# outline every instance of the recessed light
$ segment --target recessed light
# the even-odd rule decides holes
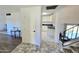
[[[48,13],[44,12],[43,11],[42,15],[48,15]]]

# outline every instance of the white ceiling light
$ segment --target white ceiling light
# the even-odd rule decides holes
[[[44,12],[43,11],[42,15],[48,15],[48,13]]]

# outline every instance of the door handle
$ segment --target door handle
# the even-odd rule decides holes
[[[32,32],[37,32],[35,30]]]

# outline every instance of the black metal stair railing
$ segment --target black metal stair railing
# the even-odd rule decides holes
[[[62,33],[59,34],[59,40],[63,42],[62,43],[72,40],[74,40],[78,38],[79,38],[79,25],[76,25],[66,30]]]

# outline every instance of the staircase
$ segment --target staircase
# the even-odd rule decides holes
[[[75,25],[67,29],[62,33],[59,34],[59,40],[64,44],[66,42],[71,41],[75,42],[74,41],[79,38],[79,24],[77,25]]]
[[[62,33],[60,33],[59,38],[59,39],[62,43],[64,52],[67,53],[79,53],[79,24],[75,25],[67,29]]]
[[[63,47],[64,53],[79,53],[79,42],[76,42],[67,46],[65,46]]]

